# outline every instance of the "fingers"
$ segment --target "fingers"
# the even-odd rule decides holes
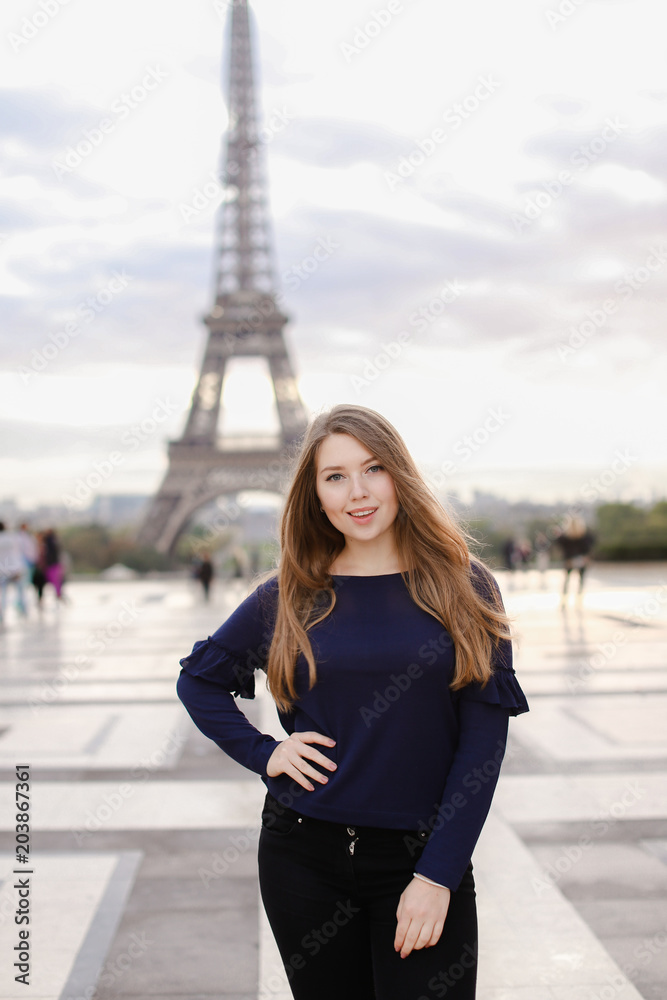
[[[430,921],[412,920],[406,918],[403,922],[399,921],[397,928],[394,945],[395,950],[400,952],[400,958],[406,958],[412,951],[434,946],[439,941],[444,925],[443,921],[434,924]]]
[[[314,786],[307,778],[302,771],[295,766],[290,764],[281,772],[290,777],[298,784],[308,791],[314,791]]]
[[[308,778],[325,785],[329,778],[313,766],[309,761],[331,771],[335,771],[338,766],[309,744],[318,743],[331,747],[335,745],[335,741],[321,734],[313,732],[293,733],[276,748],[267,765],[267,775],[274,777],[282,773],[291,777],[300,785],[310,792],[315,789]]]
[[[397,923],[394,945],[395,950],[400,953],[400,958],[405,958],[413,951],[436,945],[442,933],[449,906],[450,892],[443,887],[431,887],[419,880],[413,879],[402,894],[396,911]]]
[[[318,750],[306,744],[301,744],[301,740],[295,740],[293,744],[297,751],[300,757],[308,759],[330,770],[335,770],[338,766]]]
[[[442,934],[444,927],[444,922],[437,922],[434,926],[431,936],[425,947],[431,947],[437,944]]]
[[[322,734],[316,732],[309,731],[305,732],[292,733],[292,737],[297,738],[304,742],[309,743],[315,742],[333,747],[336,741]]]
[[[302,758],[298,758],[294,761],[290,761],[289,767],[295,772],[292,776],[301,784],[309,790],[313,790],[313,786],[306,780],[305,785],[301,777],[305,779],[309,778],[321,784],[325,784],[329,781],[328,777],[317,770],[309,764]],[[286,769],[284,773],[293,773]]]
[[[302,734],[293,734],[283,744],[289,761],[311,776],[320,780],[323,776],[309,765],[305,763],[306,759],[320,765],[328,770],[336,770],[337,765],[323,754],[302,740]],[[324,736],[323,740],[333,743]],[[316,737],[320,734],[308,734]]]

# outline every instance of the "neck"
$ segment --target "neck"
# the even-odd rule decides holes
[[[362,575],[381,575],[402,572],[405,568],[402,563],[393,538],[382,537],[368,542],[346,539],[346,544],[330,568],[330,572],[335,573]]]

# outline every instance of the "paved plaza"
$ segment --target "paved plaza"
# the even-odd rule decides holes
[[[196,731],[174,694],[179,660],[198,638],[209,636],[248,590],[241,581],[218,583],[207,606],[189,580],[157,579],[125,582],[71,582],[68,604],[57,607],[48,593],[44,613],[21,621],[10,612],[0,635],[0,999],[43,1000],[286,1000],[290,995],[259,905],[255,855],[263,784]],[[492,811],[474,857],[480,919],[479,1000],[664,1000],[667,996],[667,564],[593,567],[583,600],[559,607],[560,571],[496,574],[519,633],[515,664],[532,709],[511,722],[511,739]],[[32,851],[27,865],[15,858],[15,767],[29,766]],[[254,724],[280,735],[274,709],[260,682],[257,700],[240,703]],[[21,941],[14,914],[29,908],[29,985],[14,980]]]

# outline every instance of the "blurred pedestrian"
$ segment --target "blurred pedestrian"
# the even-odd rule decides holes
[[[506,539],[503,545],[503,554],[506,569],[512,572],[516,569],[519,563],[519,554],[515,537],[511,536]]]
[[[205,600],[208,601],[210,594],[210,587],[214,574],[214,570],[209,552],[204,552],[198,565],[195,572],[196,579],[198,579],[202,586]]]
[[[543,590],[546,585],[545,576],[550,564],[550,552],[551,544],[546,534],[542,531],[538,531],[535,536],[533,547],[535,555],[535,565],[540,575],[541,581],[540,585]]]
[[[471,1000],[475,996],[477,929],[474,880],[470,858],[490,806],[505,747],[509,717],[529,710],[513,669],[508,623],[494,576],[468,549],[466,536],[431,493],[397,431],[382,415],[364,407],[345,403],[317,416],[307,431],[281,520],[280,568],[254,590],[210,638],[199,641],[182,661],[177,691],[199,729],[237,761],[262,776],[267,786],[259,844],[259,875],[262,898],[295,998],[302,1000],[360,1000],[425,996],[446,970],[459,969],[446,995],[453,1000]],[[258,730],[238,707],[234,697],[254,698],[256,669],[264,671],[287,738],[280,740]],[[334,931],[303,960],[303,944],[330,924]]]
[[[39,609],[41,612],[44,589],[47,581],[45,572],[44,557],[44,531],[39,531],[36,536],[36,559],[33,567],[31,579],[32,584],[36,591],[38,611]]]
[[[16,608],[21,617],[26,615],[26,610],[24,588],[25,562],[18,531],[7,531],[4,522],[0,521],[0,624],[4,621],[7,605],[8,588],[10,584],[15,587]]]
[[[62,559],[60,542],[54,529],[50,528],[43,533],[42,544],[43,572],[47,582],[53,586],[58,600],[63,600],[63,594],[62,590],[64,577],[64,568]]]
[[[39,549],[37,540],[26,523],[20,523],[18,534],[19,541],[24,561],[24,570],[23,581],[24,593],[26,593],[32,580],[34,569],[37,563]]]
[[[522,536],[517,540],[515,548],[517,564],[524,571],[528,569],[529,564],[532,553],[532,544],[526,536]]]
[[[578,515],[567,515],[556,540],[563,554],[565,572],[563,585],[562,598],[563,604],[567,598],[570,575],[575,570],[579,575],[579,583],[578,596],[582,597],[584,586],[585,572],[590,563],[590,555],[595,541],[595,537],[586,524],[583,518]]]

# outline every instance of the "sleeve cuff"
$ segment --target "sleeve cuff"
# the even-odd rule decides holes
[[[266,770],[269,760],[278,745],[281,741],[267,735],[264,736],[265,741],[258,749],[255,754],[253,770],[263,778],[267,777]]]
[[[417,872],[413,872],[413,876],[418,879],[434,886],[444,888],[449,888],[441,883],[436,882],[433,880]]]

